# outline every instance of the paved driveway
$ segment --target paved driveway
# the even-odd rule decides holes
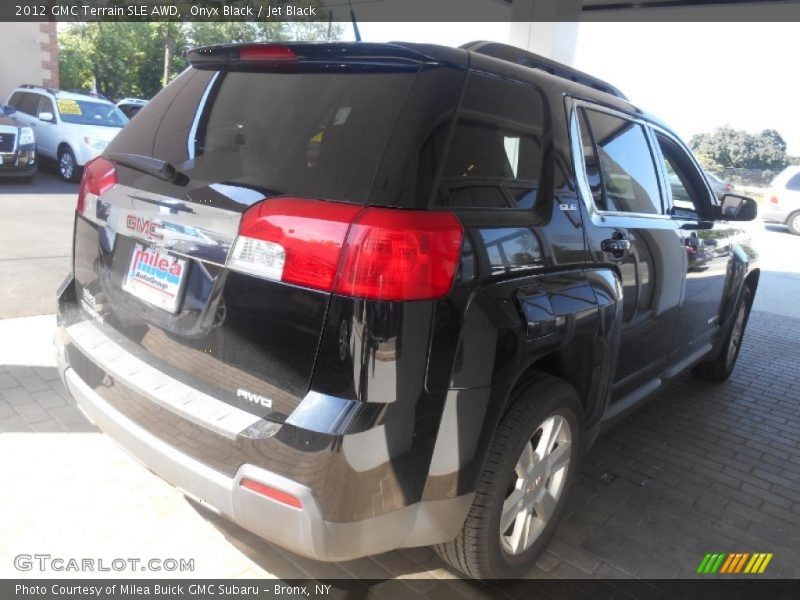
[[[48,171],[40,171],[32,184],[0,180],[0,278],[2,293],[0,297],[0,318],[47,314],[55,312],[55,290],[68,272],[71,253],[72,226],[78,186],[64,183],[54,174]]]
[[[797,344],[800,337],[799,268],[791,264],[800,251],[800,240],[780,228],[757,225],[753,232],[763,250],[765,271],[737,369],[728,383],[712,386],[685,376],[664,387],[650,403],[599,439],[587,459],[572,494],[567,514],[554,540],[530,576],[540,578],[620,577],[671,578],[692,576],[705,552],[772,552],[775,556],[764,576],[800,578],[800,379]],[[2,479],[12,484],[0,486],[0,578],[25,575],[14,570],[11,559],[19,553],[45,552],[66,557],[186,558],[195,560],[195,571],[171,576],[219,577],[408,578],[413,589],[434,596],[445,590],[454,597],[475,597],[476,588],[460,580],[427,549],[405,550],[338,564],[317,563],[282,551],[199,507],[135,462],[82,418],[58,380],[50,350],[52,316],[0,320],[0,448]],[[63,206],[71,198],[56,196],[31,200],[18,222],[37,223],[52,236],[53,254],[63,259]],[[25,253],[15,258],[4,243],[0,274],[4,280]],[[34,311],[18,302],[9,309],[3,305],[3,317]],[[8,198],[0,188],[0,206],[20,206],[21,197]]]

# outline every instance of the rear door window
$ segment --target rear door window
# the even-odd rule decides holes
[[[37,114],[37,110],[40,97],[38,94],[26,93],[22,93],[21,97],[18,101],[17,110],[26,114],[34,116]]]
[[[643,126],[636,122],[599,111],[583,109],[582,133],[587,173],[597,208],[602,211],[635,213],[640,214],[660,214],[662,210],[658,178],[649,144]]]
[[[478,73],[471,73],[444,164],[442,178],[436,200],[437,205],[454,207],[509,208],[531,208],[535,202],[542,170],[542,148],[544,116],[544,106],[540,92],[531,86]]]
[[[38,116],[44,113],[49,113],[54,116],[54,109],[52,101],[47,97],[43,96],[39,99],[36,116]]]
[[[10,97],[8,101],[8,105],[13,107],[18,110],[23,96],[23,92],[14,92]]]

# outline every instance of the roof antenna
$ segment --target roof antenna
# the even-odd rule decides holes
[[[355,39],[356,42],[361,42],[361,36],[359,31],[357,22],[355,14],[352,5],[351,0],[348,0],[348,5],[350,9],[350,14],[353,27],[354,31]]]

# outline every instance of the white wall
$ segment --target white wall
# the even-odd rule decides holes
[[[58,86],[57,63],[57,54],[54,47],[56,43],[55,30],[55,23],[23,22],[0,22],[0,39],[3,49],[0,53],[0,102],[5,102],[13,89],[23,83]]]

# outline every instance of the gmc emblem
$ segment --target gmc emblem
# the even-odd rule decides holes
[[[164,237],[160,232],[160,223],[156,221],[133,215],[128,215],[126,221],[127,229],[137,233],[143,234],[147,237],[155,239],[161,239]]]

